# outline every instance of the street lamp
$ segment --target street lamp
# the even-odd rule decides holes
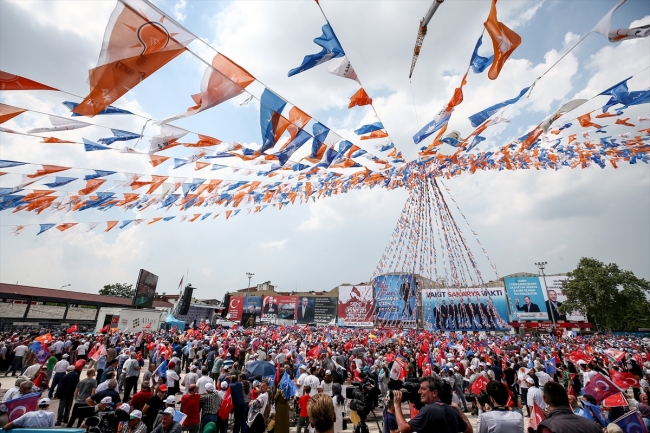
[[[535,264],[539,269],[543,277],[546,294],[547,299],[550,299],[548,293],[548,289],[545,277],[545,268],[547,264],[546,260],[543,262],[536,262]],[[556,321],[555,316],[552,310],[552,309],[548,312],[552,319],[555,329],[556,323]]]
[[[63,284],[60,288],[61,291],[64,287],[68,287],[71,286],[71,282],[70,284],[64,285]]]
[[[256,274],[248,272],[245,274],[248,276],[249,282],[248,286],[248,290],[250,293],[251,281],[252,277]]]

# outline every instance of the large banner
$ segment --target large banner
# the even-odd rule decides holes
[[[262,310],[262,296],[246,296],[244,300],[244,304],[243,309],[244,313],[250,314],[256,317],[260,317]]]
[[[325,325],[335,325],[336,321],[337,298],[323,297],[299,297],[296,313],[296,319],[297,323],[302,324],[315,323]]]
[[[547,312],[546,301],[543,288],[538,277],[518,277],[516,278],[505,278],[506,289],[509,299],[510,307],[513,321],[540,321],[549,320],[549,316]]]
[[[372,286],[339,286],[338,311],[338,326],[360,327],[373,326],[373,297]]]
[[[232,321],[240,321],[242,317],[242,313],[244,304],[244,296],[230,296],[227,315],[227,318]]]
[[[566,276],[548,276],[544,278],[540,278],[542,286],[546,288],[547,299],[546,302],[546,308],[550,315],[554,315],[556,320],[580,321],[585,322],[586,318],[577,311],[574,311],[570,313],[560,313],[558,309],[566,300],[566,296],[563,293],[561,284],[569,278]]]
[[[425,328],[429,331],[493,331],[510,329],[507,303],[504,288],[469,288],[460,290],[454,289],[434,289],[422,290],[422,300]]]
[[[265,296],[263,300],[261,320],[267,322],[275,321],[276,319],[295,320],[298,297],[292,296]]]
[[[136,285],[136,290],[133,303],[134,306],[146,309],[152,308],[158,280],[158,276],[141,268]]]
[[[416,281],[413,275],[384,275],[376,278],[374,282],[375,295],[377,314],[377,320],[384,322],[395,322],[401,324],[402,326],[415,325],[417,319],[416,296]]]

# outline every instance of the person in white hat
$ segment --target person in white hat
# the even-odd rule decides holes
[[[161,424],[153,429],[152,433],[181,433],[182,429],[180,423],[174,420],[175,411],[172,407],[168,407],[163,411],[162,416]]]
[[[535,402],[542,410],[546,410],[547,405],[543,398],[543,391],[536,386],[533,378],[529,376],[525,379],[527,383],[528,387],[527,400],[527,405],[531,414],[533,413],[533,408]]]
[[[147,429],[146,425],[141,421],[142,417],[142,412],[139,410],[134,410],[130,413],[129,420],[125,423],[123,423],[120,433],[146,433]]]
[[[63,354],[62,359],[55,364],[53,372],[54,374],[51,385],[50,385],[48,394],[48,398],[52,399],[54,394],[55,389],[61,382],[65,376],[68,368],[70,365],[67,359],[69,354]]]
[[[55,416],[53,412],[49,412],[50,400],[49,398],[41,398],[38,403],[38,410],[27,412],[23,415],[12,422],[10,422],[3,427],[4,430],[8,430],[14,428],[53,428],[55,424]]]

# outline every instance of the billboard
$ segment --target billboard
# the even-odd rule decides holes
[[[538,277],[518,277],[516,278],[506,278],[504,279],[513,321],[539,321],[550,320],[546,308],[546,301],[543,288]]]
[[[415,325],[417,319],[416,296],[417,283],[413,275],[402,275],[394,274],[375,277],[374,286],[377,315],[377,320],[384,322],[398,322],[402,325]]]
[[[242,314],[244,303],[244,296],[230,296],[228,304],[227,314],[226,318],[232,321],[240,321],[242,318]]]
[[[429,331],[493,331],[510,329],[507,303],[505,293],[505,288],[499,288],[438,289],[422,290],[422,300],[424,320],[424,327]]]
[[[337,298],[325,297],[308,297],[304,296],[298,298],[298,302],[296,312],[296,319],[297,323],[302,324],[314,323],[326,325],[335,325],[336,321]]]
[[[298,298],[294,296],[267,296],[263,297],[261,320],[266,322],[275,321],[276,319],[295,320],[297,302]]]
[[[339,294],[337,310],[338,310],[338,326],[362,327],[373,325],[373,297],[372,286],[338,286]]]
[[[540,278],[542,286],[546,288],[545,294],[546,296],[546,308],[551,320],[554,315],[556,320],[581,321],[586,323],[586,318],[577,311],[575,311],[568,313],[559,313],[558,308],[566,301],[566,297],[563,293],[561,284],[569,278],[566,276],[548,276],[544,278]]]
[[[158,276],[140,268],[138,279],[136,285],[136,290],[133,305],[137,307],[149,309],[152,308],[158,279]]]
[[[250,314],[256,317],[260,317],[262,309],[262,296],[246,296],[244,299],[243,309],[244,313]]]

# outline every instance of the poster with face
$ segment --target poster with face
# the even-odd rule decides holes
[[[243,312],[252,315],[256,317],[260,317],[262,309],[262,296],[246,296],[244,300],[243,308]]]
[[[265,296],[263,299],[261,320],[264,322],[269,322],[277,319],[290,320],[295,320],[296,309],[298,300],[298,297],[292,296]]]
[[[509,299],[512,316],[513,321],[532,321],[549,320],[549,316],[547,312],[546,301],[543,288],[538,277],[517,277],[515,278],[505,278],[506,289]]]
[[[579,321],[586,322],[586,318],[579,312],[575,311],[568,313],[562,313],[558,310],[562,303],[566,301],[566,297],[563,293],[562,286],[563,282],[568,280],[568,276],[547,276],[544,278],[540,278],[541,285],[546,289],[547,297],[546,306],[550,315],[554,315],[556,320]]]
[[[504,287],[491,288],[443,289],[422,290],[422,300],[425,329],[432,331],[497,331],[510,329],[507,303]]]
[[[404,326],[415,325],[417,319],[416,296],[417,287],[415,278],[411,275],[401,274],[393,274],[378,276],[374,282],[374,286],[377,314],[377,320],[383,322],[394,322],[399,323]]]

